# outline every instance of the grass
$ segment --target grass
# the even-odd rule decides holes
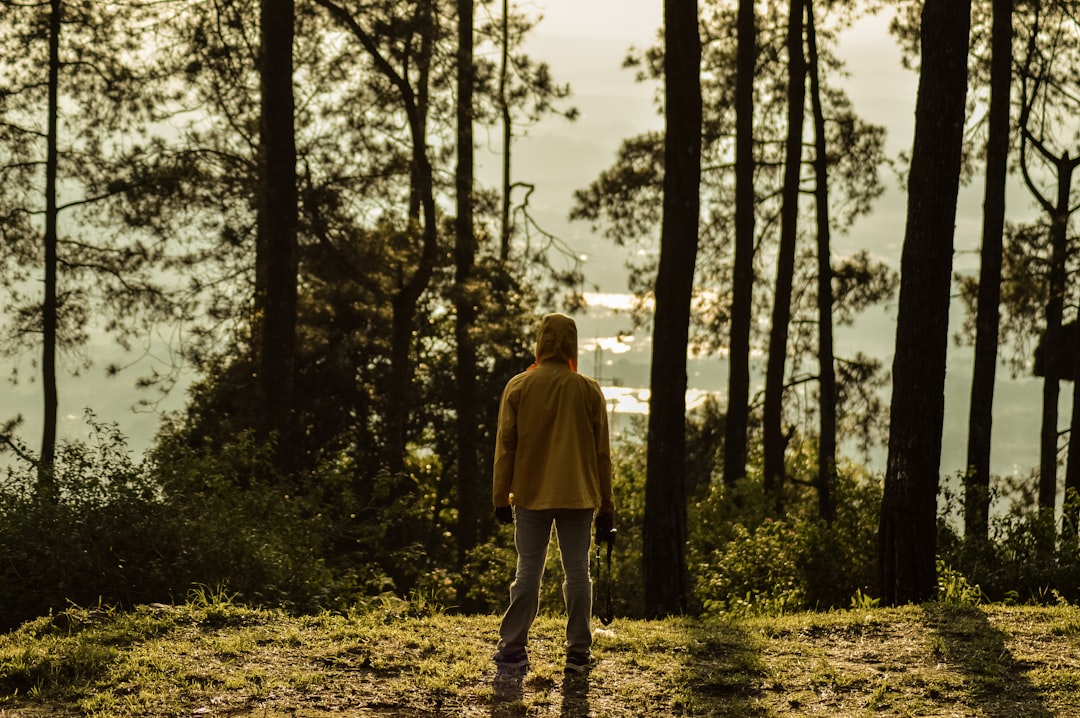
[[[742,716],[974,716],[1030,718],[1080,715],[1080,609],[1073,607],[952,606],[940,604],[711,621],[679,619],[652,622],[619,620],[596,636],[597,665],[588,675],[566,677],[562,671],[562,617],[540,616],[529,644],[532,668],[521,681],[497,679],[490,659],[497,629],[496,616],[447,616],[430,606],[393,602],[363,613],[298,617],[235,605],[226,594],[206,595],[183,606],[148,605],[128,612],[78,608],[33,621],[0,638],[0,716],[249,716],[262,718],[337,716]]]

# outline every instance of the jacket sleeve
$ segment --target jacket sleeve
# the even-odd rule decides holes
[[[506,506],[510,504],[510,494],[513,476],[517,441],[516,402],[511,396],[512,388],[509,383],[503,393],[500,403],[498,418],[494,460],[492,498],[494,507]]]
[[[615,507],[614,502],[612,483],[612,469],[610,447],[609,430],[607,416],[607,403],[601,391],[597,385],[598,404],[594,426],[598,474],[601,497],[600,512],[614,512]]]

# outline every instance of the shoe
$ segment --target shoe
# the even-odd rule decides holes
[[[570,673],[580,673],[591,669],[595,664],[595,659],[588,653],[569,653],[566,658],[565,672]]]
[[[512,653],[507,654],[500,651],[496,653],[493,659],[500,671],[523,671],[527,669],[529,665],[527,653],[525,649],[520,649]]]

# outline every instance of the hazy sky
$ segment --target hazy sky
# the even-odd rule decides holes
[[[545,15],[525,48],[532,57],[549,63],[556,82],[571,84],[580,118],[572,123],[557,118],[544,121],[515,142],[513,178],[537,185],[529,205],[538,221],[586,258],[586,285],[610,296],[625,292],[627,251],[591,234],[588,225],[566,221],[574,190],[583,188],[610,165],[622,140],[648,129],[663,127],[652,101],[655,85],[634,83],[633,73],[620,68],[628,47],[653,44],[662,21],[662,0],[534,0],[519,7]],[[895,43],[887,34],[888,16],[866,19],[842,38],[840,53],[849,63],[848,93],[863,118],[888,127],[888,151],[893,154],[911,148],[917,76],[901,67]],[[103,357],[83,377],[72,379],[66,371],[60,387],[62,435],[83,434],[82,411],[89,405],[101,418],[118,421],[140,451],[149,441],[158,423],[155,414],[133,414],[130,408],[140,396],[131,387],[135,374],[131,371],[116,379],[102,379],[103,369],[116,353],[105,339],[90,352]],[[619,394],[626,406],[647,397],[649,338],[641,335],[621,346],[609,339],[631,324],[623,317],[598,307],[579,319],[583,341],[582,370],[607,380],[618,379],[628,388]],[[1037,463],[1039,386],[1031,379],[1012,381],[1002,369],[997,399],[993,469],[997,473],[1027,472]],[[886,176],[889,189],[871,216],[859,222],[850,233],[835,238],[836,251],[842,254],[865,248],[898,267],[904,228],[905,199],[894,177]],[[946,420],[942,473],[952,473],[963,467],[971,349],[951,347],[946,402]],[[838,332],[839,351],[850,355],[859,350],[891,362],[895,305],[872,312],[853,329]],[[963,190],[957,222],[955,269],[976,270],[981,217],[981,187],[976,186]],[[26,415],[24,438],[36,448],[40,431],[40,386],[24,383],[2,390]],[[722,361],[691,361],[688,371],[692,388],[722,392],[726,387],[726,373]],[[479,136],[477,158],[482,180],[494,186],[498,181],[498,137]],[[180,393],[164,401],[163,408],[181,407],[184,397]],[[1020,194],[1010,206],[1010,216],[1028,200]],[[21,363],[24,376],[34,374],[28,358]],[[589,351],[598,343],[606,348],[601,356]],[[884,469],[879,454],[874,466]]]

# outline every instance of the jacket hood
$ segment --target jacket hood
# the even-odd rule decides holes
[[[569,362],[571,366],[576,369],[578,353],[577,328],[573,319],[565,314],[553,313],[544,316],[541,321],[537,337],[535,356],[538,364],[550,361]]]

